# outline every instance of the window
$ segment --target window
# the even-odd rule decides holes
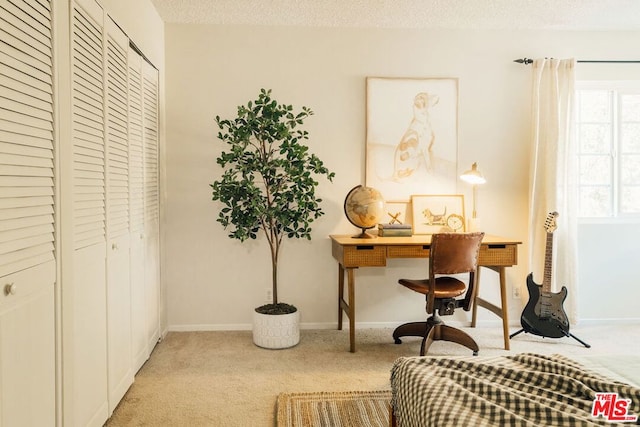
[[[577,87],[576,96],[576,132],[578,163],[578,212],[580,217],[591,218],[618,218],[633,217],[640,218],[640,82],[580,82]]]

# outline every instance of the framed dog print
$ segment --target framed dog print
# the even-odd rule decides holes
[[[414,195],[411,197],[413,220],[413,230],[414,234],[430,234],[442,232],[465,232],[464,195]]]
[[[409,201],[412,194],[450,194],[456,192],[457,174],[457,114],[458,80],[454,78],[396,78],[368,77],[366,81],[366,165],[365,176],[366,186],[376,188],[389,200]]]

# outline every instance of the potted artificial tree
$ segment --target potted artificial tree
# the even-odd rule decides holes
[[[242,241],[257,238],[261,231],[269,243],[272,269],[271,273],[272,303],[257,307],[254,314],[253,337],[255,345],[268,348],[284,348],[296,345],[299,341],[299,312],[295,306],[280,302],[278,295],[278,263],[281,246],[285,238],[311,238],[311,223],[323,214],[320,205],[321,199],[316,197],[315,192],[318,182],[313,178],[317,175],[325,176],[330,182],[334,176],[317,156],[311,153],[303,142],[308,139],[308,133],[299,127],[313,113],[307,106],[295,113],[292,106],[279,103],[271,97],[271,90],[261,89],[258,98],[238,107],[236,119],[224,120],[217,116],[216,121],[219,128],[218,138],[227,145],[228,151],[223,151],[216,160],[223,170],[221,178],[212,184],[213,200],[223,204],[216,220],[229,230],[228,237]]]

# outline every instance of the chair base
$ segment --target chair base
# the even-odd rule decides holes
[[[433,341],[441,340],[448,341],[460,344],[472,350],[474,357],[478,355],[479,349],[478,345],[472,337],[463,331],[453,327],[444,324],[441,319],[435,316],[431,316],[424,322],[412,322],[401,325],[396,328],[393,333],[394,342],[397,344],[402,344],[401,337],[412,336],[423,338],[421,345],[420,356],[424,356],[427,352]]]

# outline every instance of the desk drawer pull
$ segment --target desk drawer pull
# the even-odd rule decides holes
[[[506,247],[506,245],[502,244],[489,244],[488,247],[490,249],[505,249]]]
[[[374,246],[372,245],[357,245],[356,248],[358,250],[373,250],[374,248]]]

